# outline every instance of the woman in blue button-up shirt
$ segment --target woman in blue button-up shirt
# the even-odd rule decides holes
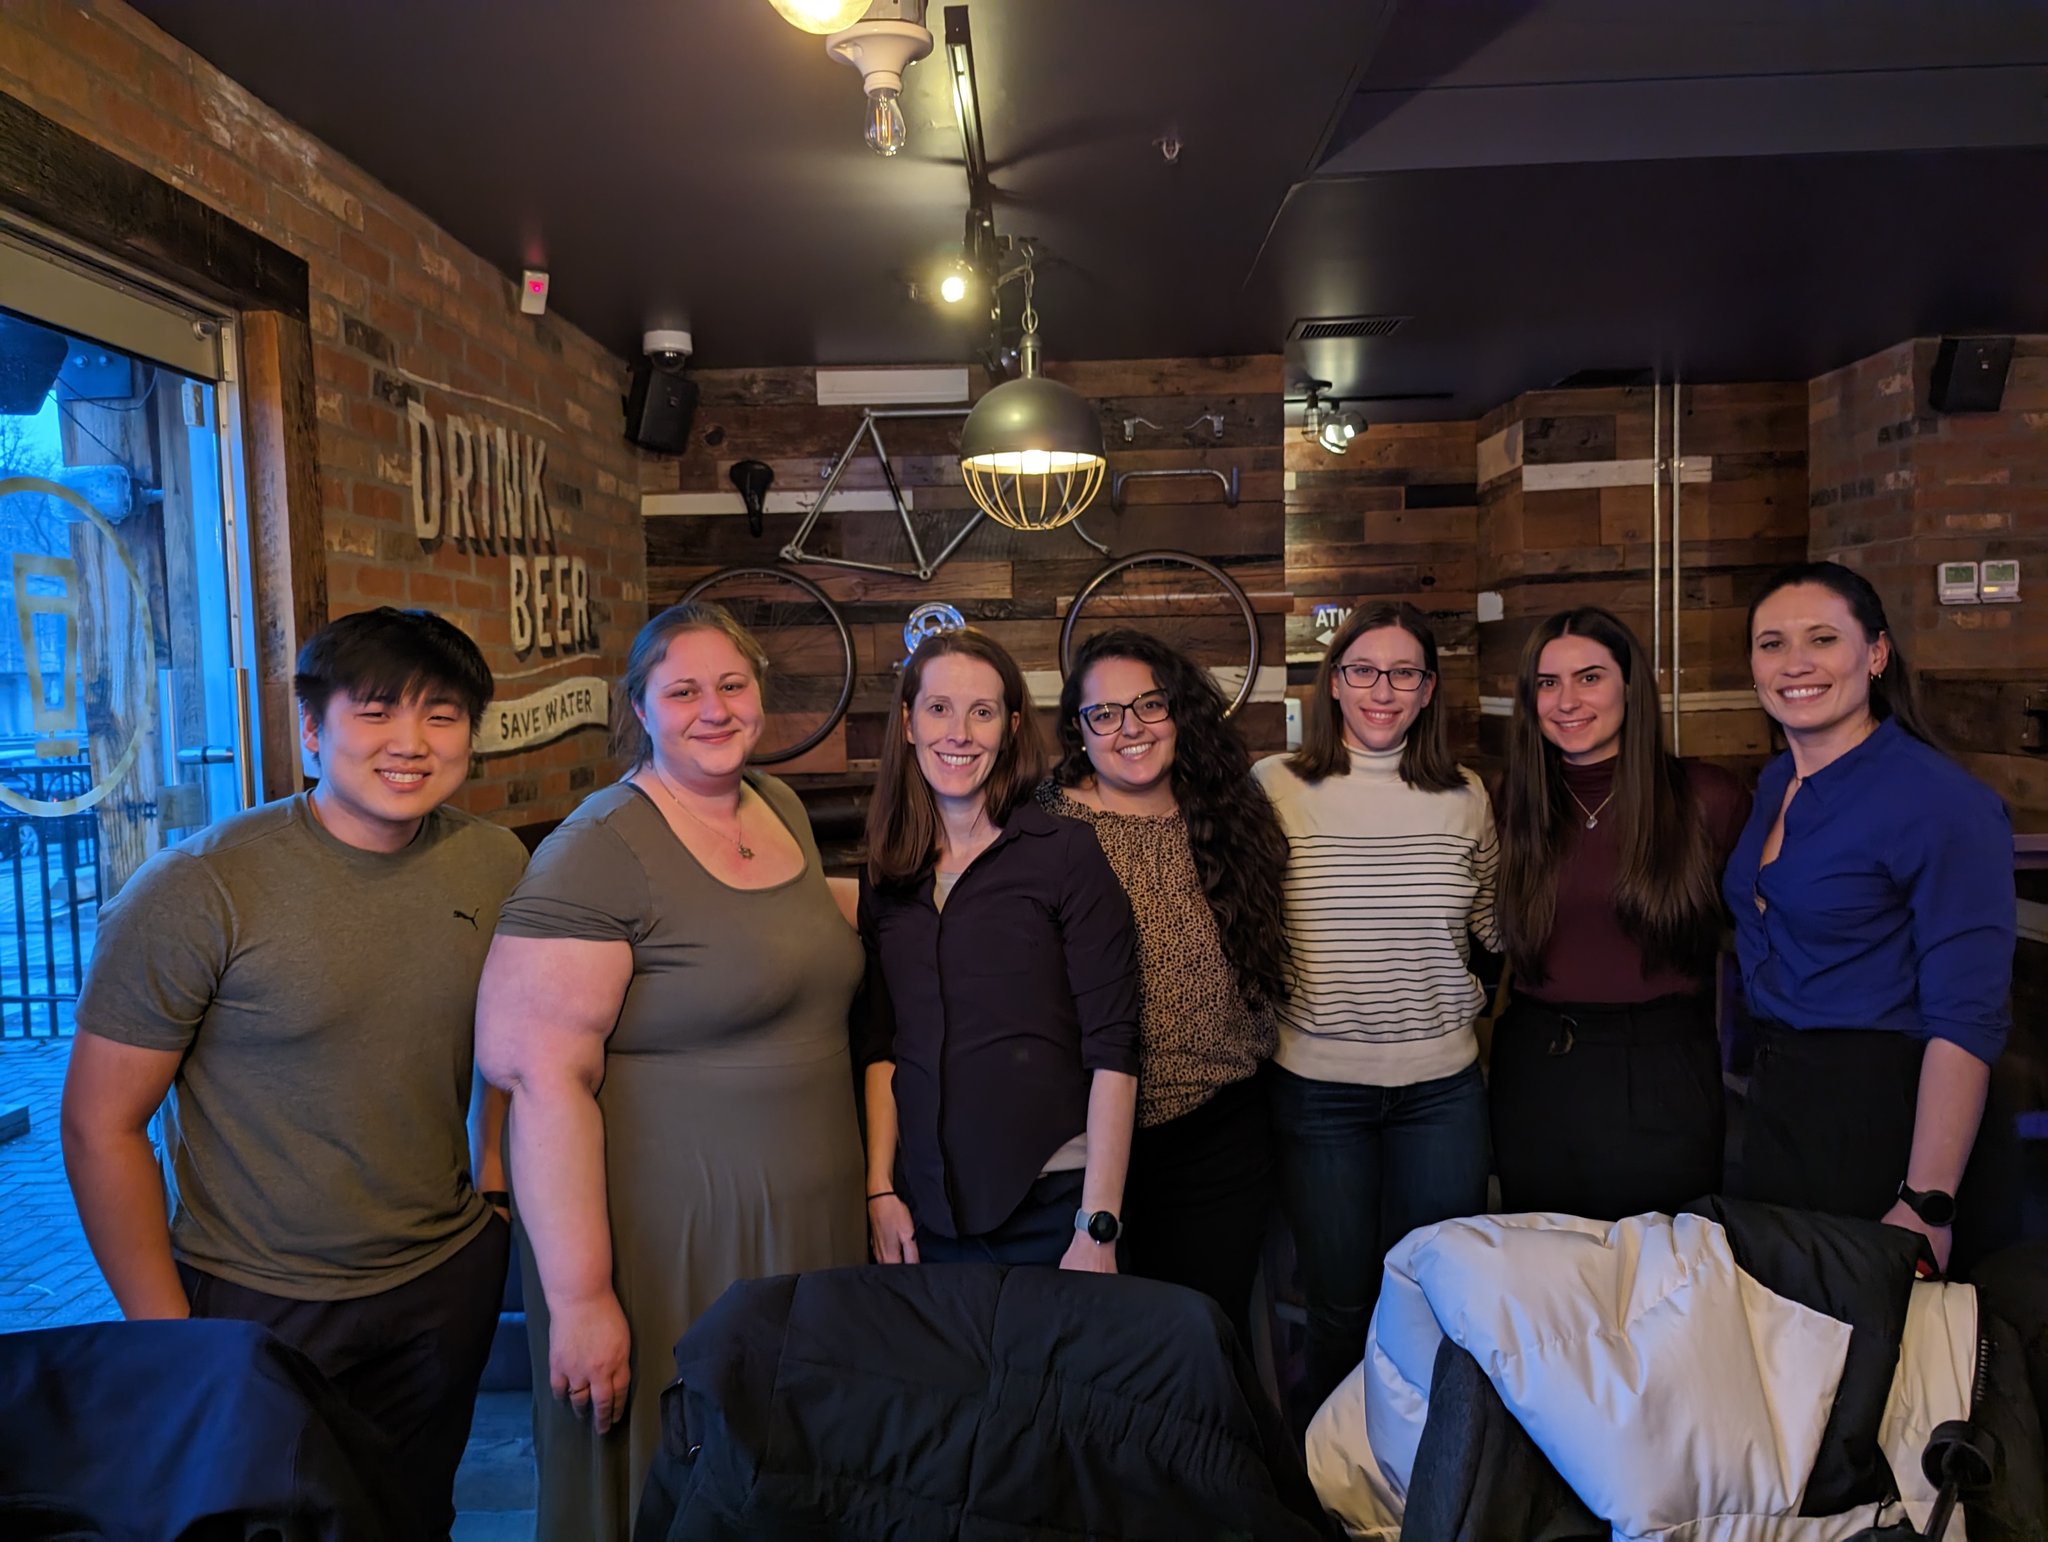
[[[1749,1007],[1762,1023],[1734,1192],[1792,1206],[1874,1218],[1923,1233],[1942,1267],[1949,1265],[1957,1198],[1980,1129],[1991,1069],[2006,1035],[2015,928],[2011,830],[1999,797],[1932,746],[1916,709],[1911,679],[1877,594],[1863,577],[1835,563],[1807,563],[1777,575],[1750,611],[1751,664],[1760,704],[1783,728],[1789,749],[1763,770],[1752,815],[1724,875]],[[1964,1222],[1980,1249],[1998,1223],[1965,1200]]]

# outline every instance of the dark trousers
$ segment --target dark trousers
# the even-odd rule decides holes
[[[1870,1220],[1879,1219],[1893,1207],[1910,1159],[1925,1042],[1903,1033],[1852,1029],[1798,1030],[1761,1022],[1743,1117],[1739,1157],[1726,1188],[1739,1197]],[[1958,1189],[1950,1272],[1966,1276],[1971,1264],[2017,1239],[2019,1152],[2012,1110],[1995,1076],[1976,1142]]]
[[[1057,1266],[1073,1240],[1083,1185],[1083,1170],[1077,1169],[1042,1176],[1034,1182],[1021,1203],[1000,1225],[990,1231],[963,1238],[946,1237],[918,1223],[914,1232],[921,1262],[988,1262],[1013,1265],[1034,1264]]]
[[[1486,1090],[1477,1064],[1451,1076],[1406,1086],[1384,1087],[1308,1080],[1272,1066],[1272,1102],[1283,1204],[1293,1234],[1307,1303],[1305,1378],[1291,1409],[1298,1426],[1361,1361],[1387,1251],[1417,1226],[1485,1211],[1490,1164]]]
[[[236,1318],[259,1323],[307,1357],[349,1404],[365,1416],[389,1445],[400,1485],[420,1516],[419,1537],[445,1538],[454,1523],[453,1482],[469,1436],[477,1393],[495,1329],[505,1281],[510,1234],[508,1225],[494,1213],[481,1233],[451,1257],[415,1280],[374,1295],[346,1300],[297,1300],[262,1293],[178,1264],[194,1318]]]
[[[1633,1005],[1554,1006],[1519,996],[1495,1028],[1488,1093],[1503,1211],[1548,1211],[1610,1221],[1649,1211],[1669,1213],[1721,1188],[1725,1115],[1711,996],[1684,996]]]
[[[1251,1290],[1277,1197],[1270,1104],[1265,1090],[1256,1076],[1222,1088],[1194,1111],[1135,1132],[1125,1192],[1124,1216],[1128,1229],[1120,1248],[1120,1265],[1133,1275],[1175,1283],[1205,1293],[1218,1303],[1248,1347]]]

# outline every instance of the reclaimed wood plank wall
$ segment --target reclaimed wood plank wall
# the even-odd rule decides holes
[[[1285,444],[1286,573],[1294,604],[1287,628],[1290,695],[1306,696],[1322,652],[1316,609],[1406,599],[1430,616],[1440,650],[1440,693],[1450,713],[1452,744],[1467,759],[1477,750],[1479,691],[1475,620],[1477,491],[1475,483],[1475,423],[1374,424],[1339,457],[1291,431]]]
[[[1491,758],[1505,753],[1506,709],[1523,645],[1545,616],[1580,605],[1601,605],[1623,618],[1652,651],[1653,405],[1649,387],[1528,393],[1481,419],[1478,430],[1478,588],[1499,597],[1500,617],[1478,626],[1483,751]],[[1679,678],[1682,752],[1752,768],[1770,753],[1769,723],[1753,701],[1745,629],[1747,605],[1764,578],[1779,566],[1805,558],[1807,537],[1807,393],[1804,383],[1686,387],[1682,392],[1678,445],[1682,460]],[[1662,489],[1663,670],[1659,683],[1669,702],[1672,595],[1670,581],[1671,490]],[[1666,394],[1663,429],[1668,454],[1671,415]]]
[[[1280,680],[1288,605],[1284,564],[1282,369],[1278,355],[1240,358],[1055,363],[1046,370],[1097,405],[1112,472],[1207,468],[1239,476],[1239,503],[1227,508],[1215,479],[1138,479],[1127,485],[1122,512],[1112,512],[1107,487],[1078,522],[1116,555],[1163,547],[1202,555],[1230,572],[1257,605],[1270,684],[1240,713],[1239,722],[1257,749],[1280,748],[1285,729]],[[830,775],[870,770],[881,745],[908,613],[926,600],[951,602],[1010,649],[1033,679],[1034,698],[1045,707],[1056,696],[1060,621],[1077,590],[1107,561],[1070,529],[1027,535],[984,521],[930,582],[814,565],[799,568],[832,595],[854,632],[859,674],[847,721],[819,749],[787,770]],[[738,513],[664,513],[662,494],[732,494],[727,472],[740,459],[758,459],[775,469],[774,493],[815,493],[860,422],[860,408],[818,405],[816,370],[693,371],[702,393],[687,455],[641,458],[650,604],[657,609],[718,568],[738,564],[772,565],[801,522],[801,514],[769,512],[758,537]],[[915,527],[928,555],[936,552],[974,511],[955,460],[958,419],[888,421],[881,425],[896,474],[913,501]],[[896,513],[888,509],[826,512],[806,545],[815,552],[896,565],[910,556]],[[884,488],[879,462],[869,453],[851,463],[841,486],[870,493]],[[1132,624],[1166,623],[1201,631],[1192,617],[1150,618],[1140,613]],[[1125,419],[1148,419],[1125,439]],[[1204,414],[1220,415],[1218,436]]]

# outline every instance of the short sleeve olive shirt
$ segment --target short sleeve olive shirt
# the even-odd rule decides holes
[[[235,816],[148,861],[100,915],[95,950],[76,1014],[80,1032],[185,1056],[159,1118],[175,1256],[199,1270],[249,1288],[298,1300],[348,1299],[387,1290],[425,1273],[477,1235],[489,1215],[471,1180],[466,1134],[477,984],[500,906],[524,869],[524,848],[509,831],[446,807],[432,813],[407,848],[387,855],[353,848],[324,830],[302,795]]]

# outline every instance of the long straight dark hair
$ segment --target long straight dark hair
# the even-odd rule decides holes
[[[1095,773],[1079,718],[1084,680],[1090,669],[1103,659],[1126,659],[1146,666],[1168,701],[1176,739],[1170,783],[1186,829],[1204,895],[1216,917],[1220,941],[1245,1004],[1256,1012],[1284,1002],[1289,996],[1291,954],[1282,916],[1288,841],[1270,802],[1251,774],[1251,757],[1236,730],[1225,718],[1225,701],[1208,673],[1166,642],[1135,629],[1119,628],[1092,636],[1084,643],[1065,678],[1057,721],[1061,756],[1053,778],[1067,788],[1092,779]]]
[[[1542,984],[1541,956],[1556,923],[1557,873],[1576,812],[1563,778],[1561,752],[1543,734],[1538,713],[1537,682],[1543,649],[1558,638],[1575,635],[1597,644],[1612,656],[1624,682],[1624,716],[1614,777],[1613,819],[1618,829],[1619,859],[1613,897],[1623,932],[1640,946],[1648,965],[1702,974],[1710,965],[1721,932],[1723,913],[1712,841],[1682,762],[1667,752],[1654,672],[1635,634],[1613,614],[1599,607],[1583,607],[1550,616],[1526,642],[1518,668],[1515,713],[1499,811],[1501,852],[1496,913],[1506,954],[1518,978]]]
[[[1044,778],[1046,761],[1043,739],[1021,670],[1009,653],[985,633],[968,627],[925,637],[902,668],[884,734],[875,787],[869,806],[866,826],[868,879],[877,887],[908,882],[930,868],[939,854],[943,830],[936,802],[906,738],[907,719],[918,695],[924,670],[938,656],[957,655],[988,664],[1001,679],[1005,719],[1004,738],[982,790],[989,822],[1000,829]]]
[[[1449,748],[1441,697],[1437,643],[1426,616],[1406,601],[1357,606],[1335,633],[1317,669],[1310,702],[1304,704],[1303,745],[1286,763],[1301,779],[1312,784],[1328,776],[1349,774],[1351,756],[1343,736],[1342,709],[1333,692],[1337,663],[1364,632],[1395,626],[1409,633],[1421,647],[1425,667],[1436,687],[1410,726],[1398,769],[1404,783],[1429,791],[1455,791],[1468,785]]]
[[[1934,748],[1944,747],[1921,713],[1913,676],[1897,634],[1890,628],[1881,599],[1866,577],[1843,565],[1828,560],[1790,565],[1774,573],[1749,607],[1745,636],[1754,647],[1756,614],[1764,601],[1785,588],[1809,584],[1827,589],[1845,602],[1869,645],[1881,636],[1888,639],[1890,650],[1885,670],[1869,683],[1870,710],[1876,721],[1895,720],[1901,729]]]

